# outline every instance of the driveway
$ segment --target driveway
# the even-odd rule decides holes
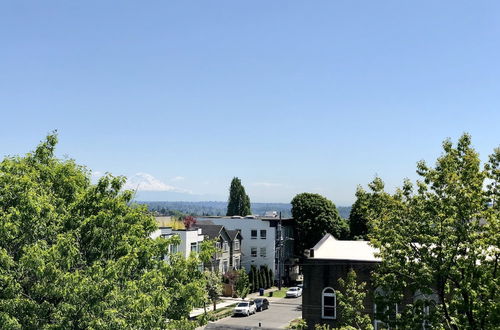
[[[218,321],[209,323],[204,329],[211,330],[242,329],[248,330],[253,329],[283,329],[288,325],[291,320],[302,316],[302,312],[301,308],[302,304],[302,297],[297,298],[283,298],[270,300],[270,305],[269,309],[247,317],[240,316],[236,317],[232,316]]]

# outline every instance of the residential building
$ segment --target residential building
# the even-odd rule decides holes
[[[217,271],[223,274],[232,269],[233,258],[231,246],[232,244],[232,240],[230,235],[222,225],[217,225],[198,222],[196,226],[202,233],[205,237],[205,239],[214,240],[218,251],[214,254],[212,264],[208,265],[212,271]],[[236,239],[241,243],[241,236],[236,235]]]
[[[227,230],[227,232],[230,238],[230,267],[233,269],[239,269],[241,266],[241,246],[243,237],[242,236],[239,230]]]
[[[228,230],[238,230],[245,239],[241,245],[241,266],[249,271],[252,264],[258,267],[266,265],[273,270],[276,277],[279,272],[278,264],[280,265],[282,277],[287,281],[290,280],[289,274],[292,273],[291,269],[298,268],[297,261],[294,257],[293,242],[293,236],[294,220],[290,218],[285,219],[281,219],[274,217],[260,217],[252,216],[242,217],[235,216],[231,217],[197,217],[198,224],[209,223],[223,226]],[[281,250],[281,260],[279,254]]]
[[[374,300],[376,294],[385,294],[378,288],[373,288],[372,273],[381,261],[376,255],[378,250],[369,245],[369,241],[345,241],[337,240],[328,233],[310,250],[309,256],[302,265],[304,280],[303,284],[302,317],[308,323],[308,329],[314,329],[314,324],[327,324],[334,328],[338,326],[343,317],[341,311],[337,311],[337,293],[339,289],[338,279],[347,277],[348,272],[352,269],[356,272],[358,281],[366,283],[366,290],[367,294],[364,301],[364,308],[362,312],[370,316],[375,330],[388,328],[386,324],[376,318],[377,314],[388,311],[389,317],[395,317],[402,307],[418,300],[432,301],[434,305],[438,303],[437,296],[433,295],[426,296],[419,293],[406,293],[402,301],[390,308],[386,307],[384,311],[380,310]],[[426,330],[426,323],[422,320],[422,328]]]
[[[158,230],[154,231],[151,235],[152,238],[162,237],[169,238],[175,235],[179,237],[180,241],[178,245],[171,244],[169,247],[169,253],[175,253],[180,252],[186,259],[190,254],[192,252],[199,252],[201,243],[204,239],[204,236],[201,229],[194,228],[189,230],[183,229],[179,229],[175,230],[170,227],[160,227]]]

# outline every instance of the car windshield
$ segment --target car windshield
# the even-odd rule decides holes
[[[254,301],[255,303],[259,303],[263,301],[263,299],[255,299]]]
[[[248,307],[248,303],[247,302],[243,302],[241,303],[240,303],[236,306],[239,307]]]
[[[290,288],[289,291],[296,291],[299,289],[295,287],[292,288]]]

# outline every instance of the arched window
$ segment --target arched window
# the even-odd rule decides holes
[[[334,289],[330,287],[326,287],[322,292],[322,318],[325,319],[335,319],[336,317],[336,295]]]

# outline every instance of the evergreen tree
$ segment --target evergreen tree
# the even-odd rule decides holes
[[[251,214],[250,201],[249,197],[246,193],[240,179],[235,176],[232,180],[230,187],[230,190],[226,215],[229,216],[239,215],[240,216],[246,216]]]
[[[269,268],[268,273],[269,273],[270,285],[270,286],[274,286],[274,274],[272,270],[272,269]]]

